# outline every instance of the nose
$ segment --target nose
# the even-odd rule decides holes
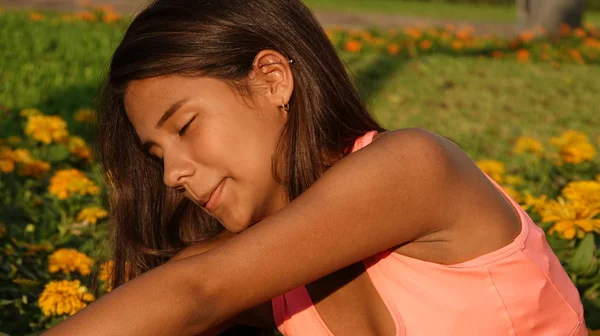
[[[182,153],[173,153],[170,155],[165,152],[163,159],[164,165],[164,169],[163,180],[166,186],[173,188],[181,188],[188,178],[194,174],[194,167],[191,161],[185,157]]]

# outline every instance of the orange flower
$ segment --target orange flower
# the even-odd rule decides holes
[[[104,13],[102,20],[105,23],[114,23],[120,20],[121,18],[121,16],[120,15],[113,12],[108,12]]]
[[[467,26],[458,30],[455,34],[457,38],[463,41],[470,39],[473,31],[473,29],[471,26]]]
[[[43,20],[44,16],[43,14],[39,13],[31,13],[29,19],[33,22],[38,22]]]
[[[584,63],[584,61],[583,59],[580,51],[575,49],[570,49],[568,53],[576,62],[580,63]]]
[[[519,38],[522,42],[526,43],[530,42],[535,38],[535,34],[531,31],[528,30],[524,31],[519,34]]]
[[[395,43],[388,45],[387,50],[388,54],[393,55],[397,54],[400,50],[400,46],[396,43]]]
[[[583,38],[587,36],[587,34],[585,30],[579,27],[573,31],[574,35],[578,37],[579,38]]]
[[[360,41],[354,40],[350,40],[344,44],[344,50],[348,51],[349,52],[356,53],[360,52],[362,48],[362,44]]]
[[[559,32],[560,36],[564,37],[568,36],[571,32],[571,28],[568,24],[562,23],[559,28]]]
[[[428,50],[432,47],[433,44],[432,41],[428,40],[422,40],[420,44],[421,49]]]
[[[405,34],[415,40],[419,39],[422,37],[422,33],[421,30],[414,28],[404,28],[403,31]]]
[[[63,14],[62,16],[62,20],[66,22],[68,22],[72,21],[72,15],[70,14]]]
[[[504,55],[501,51],[495,50],[497,51],[493,51],[491,55],[492,55],[493,58],[498,59],[502,58]]]
[[[464,45],[463,42],[457,40],[453,40],[455,41],[452,41],[451,45],[454,50],[460,50],[462,49]]]
[[[454,32],[456,29],[456,25],[452,24],[446,24],[444,27],[444,29],[448,32]]]
[[[95,21],[96,18],[94,14],[93,13],[88,11],[83,11],[85,12],[80,12],[75,14],[75,16],[78,20],[83,21],[90,22]]]
[[[528,62],[530,57],[530,53],[528,50],[524,49],[520,49],[518,50],[517,51],[517,60],[520,62]]]

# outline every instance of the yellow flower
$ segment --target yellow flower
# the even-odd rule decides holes
[[[546,205],[547,201],[547,195],[543,195],[538,198],[535,197],[528,193],[525,193],[524,200],[522,207],[524,210],[528,210],[531,208],[540,215],[542,213]]]
[[[521,185],[525,182],[524,181],[520,176],[514,175],[508,175],[507,177],[506,175],[505,181],[507,184],[515,186],[520,185]]]
[[[584,142],[589,142],[588,136],[581,132],[573,130],[567,130],[562,133],[559,137],[552,137],[550,140],[551,144],[559,148],[568,145],[568,144]]]
[[[99,187],[86,176],[82,171],[75,169],[58,170],[50,180],[50,184],[48,189],[51,194],[55,195],[60,199],[65,199],[73,194],[88,195],[97,195],[100,191]]]
[[[19,175],[24,176],[29,176],[33,177],[38,178],[42,176],[50,170],[50,166],[47,162],[40,160],[31,160],[23,163],[19,171]]]
[[[38,109],[34,108],[30,108],[28,109],[24,109],[20,111],[20,116],[24,117],[28,117],[36,115],[43,115],[43,113]]]
[[[505,168],[504,163],[494,160],[482,160],[477,162],[478,168],[488,175],[498,183],[502,183],[504,178]]]
[[[532,153],[540,157],[542,156],[544,152],[543,145],[537,140],[531,137],[522,136],[518,138],[513,148],[513,152],[518,154],[527,152]]]
[[[550,234],[556,231],[565,239],[573,239],[576,235],[581,238],[587,232],[595,231],[600,233],[600,219],[593,218],[600,213],[600,207],[592,207],[583,202],[577,201],[567,201],[563,198],[559,196],[558,200],[553,200],[547,203],[542,214],[542,221],[550,223],[554,223],[554,225],[549,231]]]
[[[13,171],[15,167],[16,156],[14,152],[8,147],[6,147],[2,146],[1,148],[0,146],[0,171],[4,173],[8,173]]]
[[[588,142],[576,142],[578,143],[573,143],[563,146],[559,150],[559,154],[561,162],[565,162],[575,164],[581,163],[581,162],[593,160],[596,155],[596,151],[592,144]]]
[[[81,137],[75,136],[70,137],[67,145],[69,152],[73,154],[76,157],[83,160],[91,161],[92,157],[91,151],[86,142]]]
[[[517,190],[510,186],[502,186],[503,190],[515,201],[518,203],[522,203],[523,202],[523,198],[521,194]]]
[[[94,110],[90,109],[81,109],[75,112],[74,118],[76,121],[83,122],[93,122],[97,119],[96,118]]]
[[[567,199],[574,201],[580,201],[590,205],[600,207],[600,182],[594,181],[573,181],[563,188],[562,193]]]
[[[51,254],[48,259],[48,268],[50,273],[55,273],[61,271],[64,273],[68,273],[77,271],[84,276],[90,274],[93,263],[93,260],[86,255],[74,249],[61,248]]]
[[[97,223],[97,220],[100,219],[107,217],[108,215],[107,211],[99,207],[88,207],[81,210],[77,216],[77,220],[80,221],[86,221],[93,224]]]
[[[30,152],[26,149],[17,149],[13,151],[14,156],[14,160],[17,162],[25,162],[30,161],[32,160]]]
[[[114,260],[110,260],[105,262],[100,265],[100,271],[98,277],[101,281],[107,282],[111,280],[112,278],[112,273],[114,269]]]
[[[58,316],[66,314],[73,315],[77,312],[86,307],[88,303],[94,301],[95,299],[94,295],[88,292],[87,288],[81,285],[80,280],[69,281],[63,280],[61,281],[50,281],[45,287],[38,300],[38,304],[40,308],[45,316]]]
[[[33,139],[49,145],[53,141],[62,141],[68,136],[67,125],[65,121],[58,116],[33,115],[33,116],[28,117],[28,121],[25,128],[25,133]]]

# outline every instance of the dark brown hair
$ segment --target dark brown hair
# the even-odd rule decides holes
[[[196,241],[212,237],[224,229],[216,220],[163,184],[161,163],[144,154],[134,128],[127,118],[124,107],[124,92],[132,80],[175,74],[185,76],[205,76],[224,80],[243,93],[247,88],[246,81],[255,57],[263,49],[273,49],[293,60],[294,91],[289,102],[290,110],[274,159],[283,158],[283,176],[276,176],[287,187],[289,199],[293,200],[314,183],[332,162],[346,155],[356,138],[371,130],[384,130],[369,114],[348,77],[343,64],[326,35],[308,8],[299,0],[157,0],[138,14],[128,28],[122,41],[113,55],[108,76],[100,93],[100,128],[98,145],[109,188],[111,215],[111,233],[115,263],[113,284],[115,288],[126,281],[126,264],[131,278],[163,263],[175,252]]]

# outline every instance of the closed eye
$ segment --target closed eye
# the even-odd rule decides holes
[[[186,133],[186,132],[193,121],[195,120],[196,116],[196,115],[193,117],[179,130],[178,135],[181,136],[185,135]]]

